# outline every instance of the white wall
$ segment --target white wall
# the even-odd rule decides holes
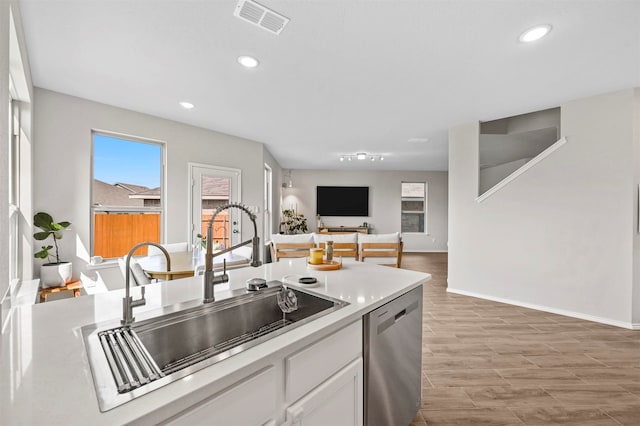
[[[249,206],[263,206],[263,177],[264,163],[268,162],[274,168],[279,168],[262,144],[232,136],[74,97],[42,89],[35,89],[35,143],[34,210],[50,212],[55,219],[72,221],[72,230],[65,232],[61,247],[62,257],[69,258],[74,262],[74,278],[85,272],[92,279],[96,279],[96,273],[86,269],[90,251],[90,201],[92,150],[91,129],[97,129],[158,140],[166,142],[166,224],[165,243],[189,241],[188,162],[194,162],[242,169],[242,201]],[[253,235],[252,224],[243,216],[242,238],[247,239]],[[258,216],[258,231],[262,232],[262,215]],[[108,282],[117,271],[112,274],[101,272]]]
[[[479,189],[478,194],[482,194],[527,163],[531,158],[525,158],[490,167],[487,167],[479,170]]]
[[[293,207],[305,215],[311,232],[316,230],[316,186],[369,186],[369,217],[322,217],[325,226],[357,226],[367,221],[372,227],[374,233],[387,233],[400,231],[401,211],[400,203],[401,197],[401,182],[406,181],[426,181],[428,185],[427,216],[427,234],[403,234],[404,251],[447,251],[447,172],[405,171],[374,171],[370,172],[325,170],[292,170],[293,188],[282,189],[282,209]]]
[[[9,91],[7,83],[9,79],[9,34],[10,6],[8,2],[0,2],[0,78],[2,82],[0,88],[0,164],[8,165],[8,147],[9,123],[7,118],[9,113],[8,105]],[[9,218],[8,191],[9,176],[7,167],[0,167],[0,213],[3,218],[0,222],[0,327],[3,325],[9,305],[4,303],[9,286],[9,231],[8,222],[5,218]]]
[[[640,119],[640,90],[635,90],[635,111],[633,133],[634,146],[633,157],[634,169],[635,173],[634,178],[634,198],[635,214],[633,219],[634,223],[635,231],[633,239],[633,281],[632,300],[633,322],[640,329],[640,225],[639,221],[640,209]]]
[[[27,261],[18,264],[18,276],[27,278],[31,277],[32,235],[31,214],[31,146],[28,141],[31,134],[31,102],[33,91],[19,4],[16,0],[0,2],[0,82],[0,164],[4,165],[0,169],[0,213],[4,219],[0,221],[0,278],[0,326],[2,325],[10,308],[11,292],[15,292],[18,288],[10,288],[9,275],[9,215],[8,192],[9,184],[8,153],[10,128],[9,123],[9,76],[12,75],[18,88],[18,98],[21,102],[19,106],[22,122],[21,124],[26,137],[22,139],[19,155],[20,159],[20,172],[23,177],[20,182],[19,195],[19,236],[18,249],[24,256],[28,256]],[[12,32],[11,17],[13,18],[14,29]]]
[[[272,170],[272,208],[273,212],[272,217],[272,228],[274,232],[278,232],[280,205],[281,198],[280,194],[282,178],[282,170],[278,162],[273,157],[266,147],[264,149],[264,161]],[[270,235],[264,235],[264,241],[270,240]]]
[[[478,182],[478,123],[464,124],[451,129],[449,135],[449,291],[485,297],[625,326],[632,325],[632,270],[633,240],[638,224],[633,222],[638,179],[633,172],[639,161],[633,157],[638,142],[633,133],[634,90],[624,91],[568,102],[562,106],[562,134],[568,142],[501,190],[479,204],[475,201]]]

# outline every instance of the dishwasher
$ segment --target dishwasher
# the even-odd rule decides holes
[[[422,326],[423,288],[420,286],[412,290],[365,315],[363,327],[364,345],[364,425],[369,426],[404,426],[409,425],[420,408],[422,379],[421,369],[422,349]]]

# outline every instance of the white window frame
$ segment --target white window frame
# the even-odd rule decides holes
[[[91,256],[94,256],[95,228],[95,221],[94,217],[97,212],[105,213],[160,213],[160,242],[165,243],[165,223],[166,187],[165,175],[166,167],[166,143],[162,141],[153,139],[130,135],[123,134],[110,131],[96,129],[92,129],[91,134],[91,169],[90,186],[91,236]],[[94,161],[95,149],[94,136],[99,135],[116,138],[137,143],[142,143],[160,146],[161,150],[161,162],[160,166],[161,170],[160,177],[160,206],[156,207],[134,207],[102,206],[93,206]]]
[[[427,222],[428,200],[428,183],[425,181],[402,181],[400,191],[401,189],[400,198],[401,199],[400,206],[401,211],[400,220],[400,229],[403,234],[417,234],[424,235],[428,234]],[[423,231],[404,231],[402,228],[402,219],[404,214],[422,214],[423,218],[424,227]],[[424,192],[423,197],[403,197],[403,188],[404,184],[424,184]],[[402,201],[414,201],[423,200],[423,210],[418,210],[414,211],[410,210],[402,210]]]
[[[189,171],[188,175],[189,189],[188,193],[189,215],[189,233],[191,241],[194,240],[199,228],[195,224],[194,216],[199,210],[201,216],[201,207],[195,208],[194,204],[194,191],[197,180],[196,177],[199,173],[209,174],[231,179],[231,190],[229,196],[229,202],[234,203],[240,203],[242,199],[242,171],[241,169],[198,163],[189,162],[188,167]],[[229,237],[230,245],[235,245],[242,241],[242,218],[237,210],[233,209],[229,209],[229,219],[232,226]],[[201,206],[201,199],[197,203]],[[235,228],[238,232],[234,232],[233,225]]]
[[[8,152],[8,169],[9,221],[9,279],[12,285],[21,278],[20,267],[19,221],[20,215],[20,196],[19,192],[20,172],[19,144],[20,132],[20,112],[18,104],[19,101],[13,79],[9,75],[9,125]]]
[[[273,221],[272,217],[273,201],[273,188],[272,184],[273,176],[272,168],[267,164],[265,162],[264,167],[265,171],[264,176],[264,204],[263,225],[264,229],[263,242],[269,241],[273,232]]]

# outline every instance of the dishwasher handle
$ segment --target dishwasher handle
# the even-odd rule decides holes
[[[391,314],[385,319],[386,314],[390,312],[387,310],[376,318],[379,322],[376,327],[378,335],[382,334],[385,330],[392,326],[399,321],[404,318],[417,309],[419,305],[418,301],[414,301],[414,302],[404,306],[401,310],[397,311],[395,314]]]
[[[394,322],[397,322],[403,318],[407,315],[407,310],[406,308],[398,312],[394,317]]]

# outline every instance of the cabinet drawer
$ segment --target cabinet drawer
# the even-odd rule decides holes
[[[285,397],[287,404],[295,401],[327,379],[353,360],[361,356],[362,352],[362,321],[356,321],[331,335],[309,346],[285,360],[286,375],[285,388]]]
[[[209,424],[247,426],[263,425],[273,421],[276,411],[277,378],[275,368],[270,367],[219,393],[183,411],[162,424],[174,426],[188,426]]]

